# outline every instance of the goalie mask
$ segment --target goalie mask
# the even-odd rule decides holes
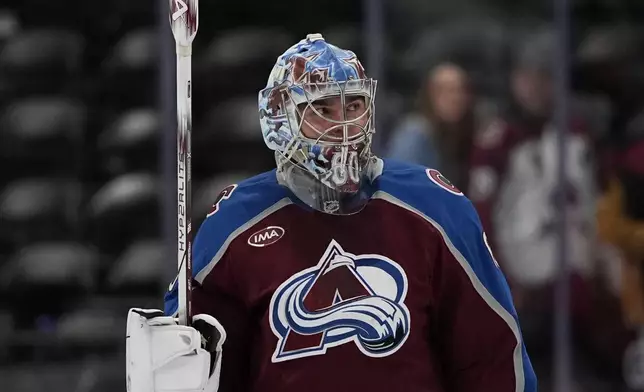
[[[261,128],[266,145],[275,152],[279,181],[290,188],[298,198],[313,208],[327,213],[348,214],[358,212],[369,198],[370,174],[378,160],[372,155],[371,144],[374,131],[374,104],[376,81],[366,77],[364,69],[354,53],[329,44],[318,34],[310,34],[279,57],[271,73],[266,88],[259,92],[259,108]]]

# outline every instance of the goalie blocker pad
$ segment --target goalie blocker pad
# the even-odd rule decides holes
[[[178,325],[176,318],[164,316],[161,310],[148,310],[133,308],[128,312],[126,343],[126,379],[128,392],[214,392],[218,391],[222,356],[222,347],[226,337],[225,330],[216,319],[208,315],[197,315],[193,317],[193,327]]]

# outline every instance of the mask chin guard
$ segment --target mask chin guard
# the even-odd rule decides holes
[[[342,189],[331,188],[314,176],[311,172],[294,161],[286,159],[280,154],[275,154],[278,165],[277,177],[279,183],[289,188],[297,198],[310,207],[318,211],[335,215],[350,215],[360,212],[368,202],[373,192],[372,187],[372,182],[382,171],[382,160],[372,155],[361,172],[355,190],[348,192]]]

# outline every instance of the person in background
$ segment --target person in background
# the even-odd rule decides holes
[[[495,244],[501,263],[512,259],[512,263],[504,266],[511,279],[521,286],[537,286],[553,281],[556,275],[558,260],[556,241],[557,218],[558,214],[555,198],[558,184],[557,171],[557,138],[553,115],[553,87],[551,63],[554,43],[554,35],[544,32],[528,38],[516,51],[510,77],[511,99],[505,111],[475,132],[472,149],[469,194],[482,217],[491,241]],[[592,163],[589,159],[591,152],[583,121],[575,115],[569,117],[567,177],[568,184],[567,197],[569,229],[568,235],[571,262],[579,272],[588,269],[588,247],[592,226],[588,213],[594,206],[594,180]]]
[[[607,189],[599,200],[597,212],[598,235],[601,240],[617,249],[619,253],[621,310],[624,324],[639,337],[633,340],[625,353],[623,364],[623,371],[626,382],[632,390],[644,391],[644,319],[644,207],[642,200],[644,193],[644,131],[644,113],[641,113],[630,125],[624,134],[627,139],[626,146],[621,149],[618,160],[611,175]]]
[[[535,367],[542,380],[540,389],[548,392],[552,367],[551,336],[554,286],[558,276],[560,257],[558,245],[560,216],[557,195],[559,185],[557,155],[558,146],[556,125],[553,120],[554,90],[552,67],[554,36],[547,32],[537,33],[518,45],[514,54],[510,79],[511,101],[500,115],[475,132],[472,149],[470,179],[468,194],[478,211],[498,260],[510,282],[518,311],[526,320],[523,324],[527,344],[534,350]],[[594,233],[595,179],[591,146],[584,121],[572,113],[568,120],[566,176],[566,216],[567,260],[570,268],[571,301],[570,310],[574,325],[585,331],[593,315],[592,296],[593,251]],[[581,336],[576,329],[575,336]],[[587,341],[582,346],[590,346]]]
[[[415,112],[406,116],[394,131],[385,155],[391,158],[419,164],[439,170],[443,173],[460,189],[466,192],[469,150],[475,124],[473,92],[469,76],[463,68],[453,63],[443,62],[429,70],[420,88]]]
[[[573,73],[573,80],[577,85],[577,91],[603,99],[608,105],[606,129],[602,129],[595,139],[598,168],[598,176],[602,191],[606,188],[612,177],[613,168],[617,166],[619,157],[632,138],[628,131],[630,125],[641,113],[644,107],[644,76],[643,70],[644,55],[637,30],[625,26],[600,28],[590,32],[581,43],[577,55],[577,66]]]

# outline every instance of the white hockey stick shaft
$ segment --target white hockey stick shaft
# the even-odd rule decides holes
[[[176,44],[177,56],[177,198],[177,229],[178,303],[178,317],[181,325],[190,325],[192,313],[191,308],[192,274],[192,238],[191,211],[191,151],[192,113],[192,45],[198,26],[198,5],[197,0],[170,0],[170,21]]]
[[[191,209],[191,125],[191,55],[177,55],[177,118],[178,122],[177,147],[177,225],[178,232],[177,243],[178,248],[177,261],[179,270],[178,289],[178,297],[179,301],[178,314],[181,325],[189,325],[191,313],[192,254]]]

